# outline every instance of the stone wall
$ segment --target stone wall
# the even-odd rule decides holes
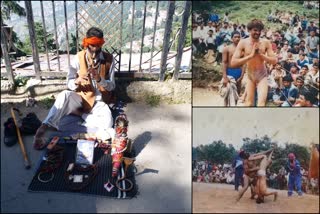
[[[115,91],[118,99],[128,102],[137,101],[135,102],[145,101],[146,96],[160,96],[161,103],[191,103],[191,80],[182,80],[176,81],[170,80],[162,82],[156,81],[143,81],[121,80],[116,80],[116,89]],[[24,99],[29,95],[37,99],[41,99],[52,95],[56,95],[63,90],[67,89],[66,80],[44,80],[40,82],[34,79],[28,81],[26,86],[16,88],[15,90],[10,92],[10,88],[13,86],[9,86],[8,81],[2,80],[1,83],[1,100],[12,99],[13,98],[17,100]]]

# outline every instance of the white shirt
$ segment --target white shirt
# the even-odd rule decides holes
[[[194,39],[199,39],[201,35],[200,34],[200,30],[199,32],[197,27],[197,30],[193,30],[192,33],[193,40]]]
[[[197,30],[199,33],[201,39],[205,39],[207,36],[207,32],[205,27],[204,26],[202,30],[200,26],[197,28]]]
[[[75,80],[77,76],[77,72],[78,74],[80,69],[80,64],[78,55],[79,54],[75,55],[73,60],[71,61],[67,76],[67,87],[71,90],[75,90],[77,87],[77,85],[75,85]],[[101,77],[101,81],[98,84],[105,88],[107,91],[111,91],[114,90],[115,86],[114,71],[114,58],[113,60],[110,67],[109,74],[109,80],[105,80],[105,79]],[[96,87],[96,100],[101,100],[101,92]],[[105,58],[104,57],[102,52],[99,53],[100,60],[102,60]],[[100,71],[100,65],[99,67],[99,73]]]

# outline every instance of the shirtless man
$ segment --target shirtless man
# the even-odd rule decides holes
[[[256,166],[256,160],[260,160],[261,159],[261,155],[265,155],[271,152],[272,152],[273,149],[269,149],[269,150],[255,154],[250,155],[250,154],[244,151],[243,150],[240,154],[240,156],[243,160],[244,174],[244,185],[242,189],[240,190],[237,198],[236,201],[239,201],[250,185],[251,189],[251,199],[254,199],[255,193],[253,186],[257,185],[256,184],[257,178],[257,171],[261,168],[258,166]]]
[[[259,195],[258,196],[256,203],[259,203],[264,202],[264,196],[273,195],[274,195],[274,201],[276,201],[278,193],[276,191],[270,192],[268,194],[267,189],[266,172],[266,168],[270,165],[272,161],[271,158],[273,153],[273,149],[269,154],[268,156],[264,154],[265,155],[260,155],[255,157],[258,159],[262,159],[260,163],[260,168],[257,173],[258,179],[255,188],[255,194]]]
[[[231,45],[224,47],[222,54],[222,58],[223,64],[222,63],[223,79],[223,83],[226,87],[226,84],[230,81],[227,76],[233,76],[237,83],[237,89],[238,95],[240,95],[241,85],[241,81],[243,77],[245,69],[245,65],[238,67],[231,67],[230,65],[232,57],[240,40],[241,34],[240,36],[240,32],[236,31],[233,31],[231,35],[232,41],[233,42]]]
[[[260,39],[260,34],[264,27],[263,23],[260,20],[254,19],[248,23],[247,27],[250,32],[250,37],[240,41],[231,60],[231,67],[239,67],[247,63],[248,69],[248,79],[246,87],[247,94],[246,99],[245,106],[253,106],[254,104],[255,92],[257,87],[258,97],[257,106],[265,106],[266,104],[268,88],[268,81],[267,79],[268,75],[265,63],[275,64],[277,62],[277,58],[272,50],[272,46],[270,41],[266,39]],[[241,56],[244,51],[244,57]]]

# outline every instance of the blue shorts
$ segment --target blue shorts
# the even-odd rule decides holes
[[[242,69],[240,68],[227,68],[226,72],[228,76],[231,76],[235,78],[235,80],[239,79],[241,75],[242,71]]]

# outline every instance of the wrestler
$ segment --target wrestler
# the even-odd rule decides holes
[[[260,168],[257,173],[258,179],[255,188],[255,194],[259,195],[258,196],[256,203],[259,203],[264,202],[264,196],[273,195],[274,195],[274,201],[276,201],[278,193],[276,191],[270,192],[268,194],[267,190],[266,173],[266,168],[270,165],[272,161],[271,158],[273,153],[273,149],[269,154],[268,156],[266,155],[260,155],[255,157],[258,159],[262,159],[260,163]]]
[[[254,199],[255,194],[254,189],[257,179],[257,172],[260,168],[260,167],[256,165],[256,160],[257,160],[261,159],[261,155],[265,155],[271,152],[272,150],[273,149],[269,149],[269,150],[255,154],[250,155],[250,154],[244,151],[240,152],[240,156],[243,160],[244,174],[243,181],[244,179],[244,184],[242,189],[240,190],[237,198],[236,201],[239,201],[243,195],[247,190],[250,185],[251,189],[251,199]]]
[[[224,47],[222,54],[222,60],[223,62],[222,67],[223,79],[223,83],[226,87],[226,84],[230,81],[227,76],[233,76],[237,83],[237,89],[238,95],[240,95],[241,87],[241,81],[244,75],[245,67],[245,65],[238,67],[232,67],[230,66],[231,60],[232,57],[240,40],[240,32],[236,31],[233,31],[231,35],[232,40],[232,44],[228,45],[229,46]],[[225,106],[227,106],[226,101],[225,99]]]
[[[266,104],[268,88],[268,83],[267,79],[268,75],[267,69],[265,63],[275,64],[277,63],[277,59],[272,49],[272,46],[270,41],[266,39],[260,39],[261,32],[264,27],[263,23],[259,20],[255,19],[248,23],[247,27],[250,32],[250,37],[245,39],[240,40],[239,44],[238,44],[231,60],[231,67],[239,67],[247,63],[248,69],[248,78],[246,86],[247,95],[246,98],[245,106],[254,106],[255,90],[257,89],[258,96],[257,105],[260,106],[265,106]],[[241,56],[244,51],[244,57]]]

